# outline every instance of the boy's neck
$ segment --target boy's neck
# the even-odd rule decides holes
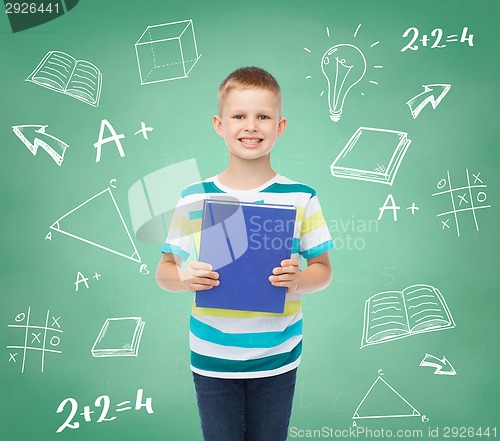
[[[267,157],[263,157],[253,160],[244,160],[240,158],[229,158],[229,164],[227,168],[217,176],[220,182],[227,187],[240,190],[250,190],[261,186],[273,178],[277,173],[272,169],[269,156]]]

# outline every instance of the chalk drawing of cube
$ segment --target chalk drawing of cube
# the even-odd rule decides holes
[[[186,78],[200,57],[198,53],[194,28],[192,20],[174,22],[152,26],[148,26],[135,45],[137,59],[141,81],[141,85],[184,78]]]

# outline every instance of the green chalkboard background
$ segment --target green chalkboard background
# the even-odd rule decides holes
[[[1,251],[0,256],[0,437],[22,441],[131,439],[201,440],[188,356],[188,321],[192,296],[186,293],[171,294],[161,290],[153,279],[161,241],[145,242],[135,237],[127,192],[136,182],[162,168],[194,157],[202,179],[220,172],[226,164],[225,146],[211,127],[218,85],[229,72],[244,65],[258,65],[272,72],[282,85],[288,129],[273,151],[273,166],[280,173],[316,188],[337,248],[330,253],[335,275],[328,290],[304,298],[304,349],[290,426],[290,439],[351,429],[355,411],[379,375],[421,415],[413,417],[358,419],[354,429],[401,430],[402,436],[446,435],[446,427],[488,428],[492,437],[499,425],[500,302],[498,261],[499,175],[498,134],[498,20],[500,4],[494,0],[392,1],[234,1],[148,0],[140,2],[81,0],[70,11],[42,25],[13,34],[6,13],[0,20]],[[419,282],[439,288],[457,326],[361,348],[365,300],[386,290],[400,291]],[[392,185],[333,177],[329,167],[359,126],[406,132],[411,142]],[[187,78],[141,85],[134,45],[148,26],[192,19],[200,58]],[[109,187],[140,255],[140,263],[100,249],[48,228],[61,216]],[[98,107],[25,81],[48,51],[58,50],[97,65],[102,74],[102,91]],[[327,49],[341,43],[356,45],[366,57],[367,74],[348,94],[340,122],[330,121],[325,80],[319,62]],[[141,317],[145,324],[137,357],[92,357],[91,349],[106,318]],[[74,216],[71,228],[101,237],[120,247],[131,247],[115,212],[97,204],[81,218]],[[41,149],[34,157],[12,130],[12,125],[47,124],[46,132],[68,144],[61,167]],[[430,102],[414,120],[406,102],[424,91],[423,84],[451,84],[451,89],[434,110]],[[123,158],[114,142],[103,144],[101,160],[97,162],[95,144],[104,118],[122,136]],[[426,354],[449,360],[457,375],[438,375],[432,367],[418,366]],[[467,171],[472,185],[479,178],[485,186],[432,196],[449,176],[454,189],[467,186]],[[391,398],[374,397],[372,415],[392,416]],[[79,422],[79,428],[58,430],[70,415],[70,402],[57,414],[58,406],[69,397],[78,405],[71,423]],[[457,209],[471,208],[471,196],[477,206],[491,205],[474,213],[471,209],[446,216],[437,216],[452,210],[452,197]],[[390,193],[399,208],[395,222],[392,211],[379,212]],[[411,26],[418,30],[417,50],[404,49],[414,32],[403,35]],[[134,410],[137,393],[143,389],[142,404],[150,397],[153,414],[145,407]],[[99,396],[109,396],[108,421],[97,422],[107,401]],[[21,348],[25,345],[42,349],[43,341],[59,353]],[[132,410],[117,411],[124,401],[131,401]],[[441,47],[432,47],[439,33],[442,29]],[[177,184],[165,181],[166,195]],[[153,129],[142,136],[141,122]],[[29,309],[29,329],[11,326],[25,324]],[[458,41],[467,26],[466,41]],[[74,285],[80,276],[89,281]]]

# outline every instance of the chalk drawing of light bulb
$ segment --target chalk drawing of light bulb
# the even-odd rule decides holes
[[[321,68],[323,73],[327,80],[328,86],[328,101],[330,112],[330,119],[335,122],[339,121],[341,117],[345,100],[348,94],[353,87],[360,82],[366,72],[366,60],[362,52],[356,46],[349,44],[339,44],[328,49],[324,54],[321,61]]]

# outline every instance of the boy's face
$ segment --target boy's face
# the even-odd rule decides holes
[[[214,116],[213,122],[215,131],[225,140],[229,153],[243,159],[252,160],[268,155],[278,139],[284,131],[286,126],[286,119],[281,117],[281,98],[269,90],[261,89],[233,89],[227,94],[220,107],[220,116]]]

